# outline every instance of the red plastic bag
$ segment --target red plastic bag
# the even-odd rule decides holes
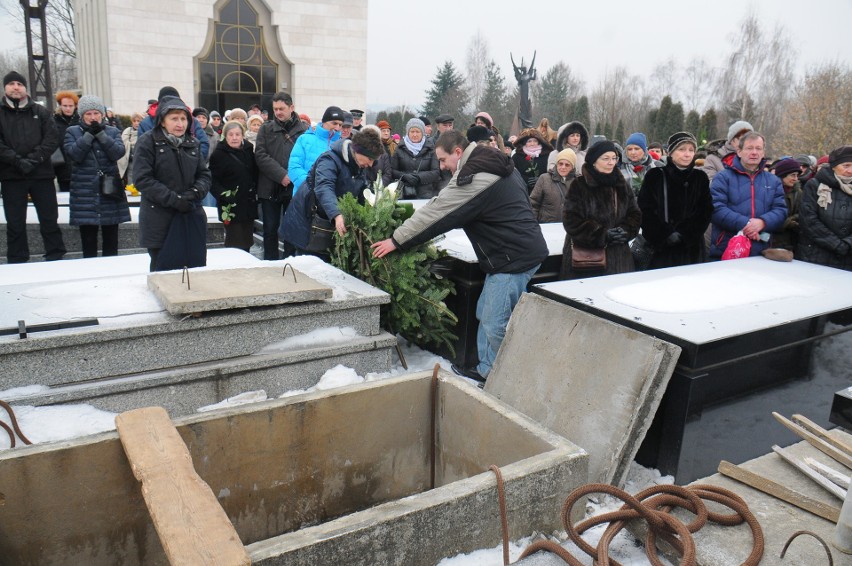
[[[737,235],[733,236],[729,241],[721,257],[722,260],[741,259],[739,258],[749,257],[752,241],[740,231]]]

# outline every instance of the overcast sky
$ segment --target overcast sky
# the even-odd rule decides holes
[[[429,0],[422,2],[391,0],[369,0],[367,104],[420,106],[437,70],[448,58],[464,73],[466,49],[471,38],[480,29],[489,44],[490,52],[510,83],[514,82],[509,52],[519,64],[522,56],[528,65],[535,49],[539,79],[556,62],[564,60],[590,91],[607,69],[625,65],[632,74],[648,76],[656,65],[672,58],[684,67],[695,57],[704,57],[712,66],[721,66],[744,16],[751,9],[764,17],[764,31],[771,32],[779,22],[786,27],[790,46],[798,51],[798,72],[803,73],[807,66],[830,60],[852,62],[852,44],[849,40],[852,21],[852,0],[761,0],[697,2],[670,0],[648,2],[615,0],[608,2],[575,0],[524,2],[500,0]],[[0,51],[24,47],[23,36],[8,15],[0,11]]]

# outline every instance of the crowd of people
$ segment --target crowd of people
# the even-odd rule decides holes
[[[272,97],[271,115],[258,105],[224,111],[190,108],[173,87],[165,86],[122,131],[101,98],[64,91],[57,94],[54,116],[28,96],[26,79],[14,70],[4,77],[4,97],[0,113],[0,180],[7,223],[8,263],[27,262],[29,255],[25,226],[28,199],[34,204],[48,261],[61,259],[66,252],[58,222],[56,191],[69,192],[70,224],[79,226],[84,258],[97,256],[99,226],[104,256],[118,254],[118,225],[131,220],[125,192],[140,194],[140,246],[148,250],[151,271],[205,264],[206,206],[214,206],[225,227],[225,246],[251,250],[256,218],[263,225],[263,259],[272,261],[291,254],[313,254],[327,260],[332,232],[345,235],[348,229],[336,203],[347,192],[363,202],[363,189],[375,181],[397,182],[401,198],[430,200],[386,240],[373,245],[377,258],[429,239],[454,227],[466,230],[487,277],[477,312],[480,323],[480,366],[458,370],[472,378],[486,378],[515,303],[547,253],[537,223],[562,222],[566,233],[561,278],[583,278],[762,254],[773,259],[797,259],[852,271],[852,144],[839,147],[824,156],[785,156],[771,161],[766,155],[767,140],[746,121],[734,121],[724,138],[701,147],[692,132],[677,132],[661,144],[636,131],[621,142],[591,135],[585,124],[572,120],[553,130],[547,119],[514,135],[501,135],[487,110],[478,112],[469,127],[457,129],[453,115],[412,117],[398,134],[387,121],[365,126],[363,110],[329,106],[316,124],[298,111],[291,95],[281,91]],[[174,237],[175,225],[197,237]]]

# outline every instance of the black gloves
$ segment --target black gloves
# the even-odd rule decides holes
[[[843,240],[841,240],[839,244],[836,246],[834,251],[836,255],[841,256],[846,256],[850,251],[850,244]]]
[[[629,239],[627,234],[622,227],[615,227],[607,230],[606,237],[606,242],[613,244],[623,244],[627,243]]]
[[[174,207],[180,212],[184,213],[189,212],[193,209],[194,205],[192,200],[185,198],[181,195],[177,195],[177,200]]]
[[[192,189],[181,192],[179,196],[181,198],[191,202],[193,202],[200,199],[200,193],[195,189]]]
[[[666,245],[670,247],[677,246],[683,242],[683,238],[680,233],[675,231],[670,234],[666,240]]]
[[[24,175],[28,175],[34,171],[36,167],[36,163],[29,159],[22,158],[18,158],[15,163],[15,165]]]
[[[535,186],[537,181],[537,177],[531,177],[526,180],[526,184],[529,190],[532,190]]]
[[[407,173],[402,175],[401,180],[405,185],[414,186],[418,186],[420,183],[419,177],[417,174]]]
[[[96,135],[100,132],[104,130],[103,125],[98,121],[92,121],[85,129],[91,133],[92,135]]]

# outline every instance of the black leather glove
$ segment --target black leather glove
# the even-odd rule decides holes
[[[20,158],[15,161],[16,166],[24,175],[28,175],[34,171],[36,167],[36,163],[28,159]]]
[[[841,256],[846,256],[850,251],[850,244],[843,240],[841,240],[839,244],[836,246],[834,251],[836,255]]]
[[[683,241],[683,237],[679,232],[675,231],[670,234],[666,240],[666,245],[671,247],[672,246],[680,245]]]
[[[615,227],[607,230],[606,237],[606,242],[614,244],[622,244],[627,243],[628,237],[626,233],[623,228],[619,227]]]
[[[196,189],[192,189],[181,192],[179,196],[183,199],[192,202],[200,200],[200,193]]]
[[[407,173],[402,175],[401,180],[405,185],[416,186],[420,183],[418,178],[415,174]]]
[[[193,201],[182,197],[181,195],[177,195],[177,200],[174,207],[180,212],[184,213],[189,212],[194,208]]]
[[[104,130],[103,126],[99,121],[93,121],[88,125],[87,130],[94,135],[96,135],[100,132]]]
[[[534,177],[526,179],[526,183],[527,187],[531,190],[535,187],[537,180],[538,179]]]

